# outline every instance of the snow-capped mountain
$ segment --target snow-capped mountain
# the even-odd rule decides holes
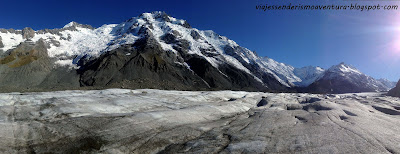
[[[274,75],[274,77],[278,79],[278,81],[288,87],[292,87],[296,85],[293,83],[295,83],[303,81],[300,78],[294,74],[294,67],[283,63],[278,62],[270,58],[266,57],[264,57],[259,63],[264,69],[265,71],[270,73]]]
[[[17,85],[26,86],[25,80],[29,80],[27,76],[17,76],[15,72],[19,74],[34,75],[34,82],[27,85],[42,87],[42,85],[51,86],[54,80],[60,81],[60,68],[75,80],[78,79],[79,86],[119,86],[123,84],[129,87],[151,87],[189,89],[197,88],[238,89],[261,90],[265,89],[274,90],[282,90],[290,86],[274,74],[270,73],[263,62],[262,58],[246,48],[241,47],[233,41],[212,31],[204,31],[193,28],[184,20],[177,19],[169,16],[163,12],[154,12],[152,13],[144,13],[137,17],[132,18],[119,24],[109,24],[96,28],[74,22],[69,23],[60,29],[48,29],[36,31],[28,27],[22,30],[0,29],[1,44],[0,49],[1,56],[0,63],[0,71],[7,75],[0,79],[1,86],[7,85],[17,89]],[[22,83],[10,82],[20,77]],[[38,70],[33,72],[29,69]]]
[[[307,87],[309,92],[328,93],[342,93],[361,92],[384,91],[388,91],[390,88],[385,85],[381,82],[371,77],[364,74],[360,71],[354,67],[341,62],[340,64],[333,66],[324,72],[322,77],[321,77],[309,86]]]
[[[323,68],[319,67],[310,66],[306,66],[306,67],[299,68],[295,68],[294,70],[294,74],[302,80],[299,82],[298,82],[293,83],[300,87],[306,87],[308,86],[323,76],[323,74],[325,71]]]
[[[397,82],[391,81],[387,79],[381,78],[376,80],[380,82],[389,89],[391,89],[395,87]]]
[[[226,65],[242,72],[254,80],[254,84],[271,89],[279,89],[281,83],[284,87],[303,86],[308,84],[303,84],[304,78],[300,78],[294,74],[294,67],[278,62],[266,57],[260,57],[246,48],[240,46],[235,42],[210,30],[204,31],[193,28],[184,20],[177,19],[169,16],[163,12],[155,12],[151,13],[144,13],[137,17],[132,18],[119,24],[110,24],[95,28],[89,25],[85,25],[74,22],[69,23],[60,29],[48,29],[36,31],[30,28],[26,28],[22,30],[11,30],[0,29],[1,42],[0,51],[4,52],[2,63],[8,66],[14,66],[15,63],[20,63],[20,58],[16,57],[15,50],[22,44],[34,44],[42,41],[46,49],[47,55],[54,63],[55,67],[66,67],[83,70],[81,67],[88,61],[93,60],[108,52],[119,49],[127,45],[137,44],[146,39],[150,38],[162,51],[175,57],[173,63],[178,64],[190,71],[197,72],[188,63],[188,55],[196,55],[204,61],[208,63],[219,73],[226,77],[229,75],[224,70]],[[211,81],[204,80],[207,76],[200,77],[209,85]],[[33,61],[30,60],[22,64],[29,64]],[[270,85],[274,80],[279,82]],[[15,59],[10,62],[5,59]],[[127,52],[126,56],[133,54]]]
[[[22,30],[7,29],[0,29],[0,88],[5,89],[12,89],[19,90],[27,87],[40,90],[56,88],[65,89],[88,87],[102,88],[107,87],[150,88],[193,90],[205,89],[260,90],[284,91],[294,87],[305,87],[327,75],[323,68],[317,67],[310,67],[298,68],[279,62],[267,57],[260,57],[252,51],[239,45],[235,42],[210,30],[199,30],[190,26],[187,21],[174,18],[163,12],[154,12],[150,13],[144,13],[118,24],[107,24],[97,28],[87,25],[71,22],[59,29],[48,29],[36,31],[28,27]],[[345,71],[358,72],[346,66],[345,68],[331,68],[328,72],[334,72],[338,70],[350,74]],[[368,78],[367,81],[373,84],[374,80]]]

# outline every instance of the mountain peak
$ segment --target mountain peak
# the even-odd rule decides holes
[[[72,28],[81,27],[82,28],[95,29],[90,25],[86,25],[78,23],[74,21],[72,21],[70,22],[63,27],[63,29]]]
[[[80,24],[74,21],[72,21],[70,22],[63,27],[64,28],[66,28],[78,25]]]
[[[328,93],[346,93],[363,92],[382,91],[386,91],[392,87],[393,87],[393,84],[380,81],[373,78],[364,74],[354,67],[350,65],[346,64],[342,62],[342,63],[333,66],[327,70],[321,78],[313,83],[307,88],[309,92]]]
[[[165,19],[169,19],[170,17],[166,12],[162,11],[153,11],[155,12],[147,13],[143,13],[140,15],[139,16],[139,17],[144,18],[153,18],[155,19],[160,18]]]
[[[305,87],[311,84],[317,80],[322,77],[325,71],[325,70],[319,67],[309,66],[304,66],[306,67],[299,68],[295,68],[294,70],[294,74],[299,77],[302,81],[295,84],[301,87]]]
[[[362,74],[359,70],[352,66],[344,63],[345,62],[341,62],[340,64],[332,66],[332,67],[328,69],[328,71],[333,72],[348,73],[353,73]]]
[[[391,81],[385,78],[378,78],[380,79],[376,79],[380,81],[390,82],[394,82],[395,81]]]
[[[390,88],[390,89],[395,87],[397,82],[388,80],[389,79],[383,78],[379,78],[381,79],[377,79],[377,80],[389,88]]]
[[[156,20],[162,22],[169,22],[178,25],[180,25],[186,28],[191,28],[191,27],[187,21],[182,19],[178,19],[171,16],[166,13],[167,12],[161,11],[153,11],[155,12],[147,13],[143,13],[137,18],[143,19],[147,21],[151,21]],[[136,19],[135,17],[134,19]]]

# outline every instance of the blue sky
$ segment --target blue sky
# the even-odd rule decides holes
[[[312,65],[327,68],[341,62],[353,65],[366,74],[378,78],[387,78],[396,82],[400,77],[400,10],[386,10],[364,11],[349,10],[333,11],[298,10],[290,11],[265,11],[256,10],[256,5],[263,4],[340,4],[347,5],[356,3],[360,5],[373,4],[387,5],[400,4],[398,1],[372,1],[310,0],[234,0],[226,1],[220,0],[184,1],[150,0],[142,1],[124,0],[102,1],[53,0],[41,1],[2,1],[2,9],[0,9],[0,28],[8,28],[21,29],[25,27],[31,27],[36,30],[47,28],[60,28],[69,22],[73,21],[98,27],[103,24],[118,23],[145,12],[164,11],[174,17],[187,20],[193,27],[203,30],[212,30],[235,41],[240,45],[255,51],[261,56],[267,56],[276,60],[297,67]]]

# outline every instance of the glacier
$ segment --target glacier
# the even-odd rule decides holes
[[[365,93],[333,94],[275,93],[232,91],[171,91],[151,89],[107,89],[105,90],[79,90],[25,93],[0,93],[0,100],[0,150],[5,153],[164,153],[321,153],[351,153],[355,152],[366,153],[400,153],[399,117],[400,113],[400,98],[386,96],[382,93]]]

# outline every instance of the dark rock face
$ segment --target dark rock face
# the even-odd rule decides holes
[[[0,48],[3,48],[4,46],[3,42],[2,44],[2,39],[0,35]]]
[[[38,30],[37,33],[39,34],[43,34],[47,33],[60,35],[61,37],[60,31],[62,30],[58,29],[45,29],[43,30]]]
[[[0,86],[1,92],[18,91],[36,91],[58,89],[68,89],[75,88],[79,86],[78,77],[76,72],[71,70],[66,69],[61,67],[57,68],[54,68],[54,60],[48,57],[46,44],[43,40],[39,40],[39,41],[33,44],[32,43],[24,42],[8,53],[4,55],[0,58]]]
[[[176,43],[177,40],[176,35],[174,35],[170,33],[166,34],[161,38],[163,41],[164,41],[169,44],[174,43]]]
[[[192,38],[196,40],[200,39],[201,37],[201,36],[197,31],[193,30],[192,29],[191,34]]]
[[[22,31],[22,35],[24,39],[30,39],[34,37],[35,36],[35,32],[32,28],[28,27],[24,28]]]
[[[163,37],[162,39],[167,42],[175,42],[175,48],[179,51],[178,55],[168,51],[164,51],[156,40],[152,36],[149,32],[146,38],[139,40],[134,45],[126,45],[115,50],[108,52],[96,59],[89,62],[78,71],[81,76],[80,80],[81,86],[108,87],[143,88],[177,89],[188,90],[202,90],[211,89],[218,90],[222,89],[245,90],[255,91],[260,90],[264,91],[269,90],[249,74],[235,68],[227,64],[221,65],[217,69],[206,60],[202,56],[187,54],[188,44],[186,40],[177,40],[175,35],[171,34]],[[185,62],[189,65],[190,69],[183,65],[176,62],[180,63]]]
[[[183,21],[185,22],[181,25],[186,28],[191,28],[190,24],[186,21]]]
[[[396,87],[395,87],[388,92],[388,95],[391,96],[400,97],[400,80],[399,80],[396,85]]]
[[[268,105],[268,100],[266,98],[262,98],[257,104],[257,107],[265,106]]]
[[[162,19],[163,21],[170,22],[171,21],[168,14],[164,12],[159,13],[161,14],[156,14],[158,15],[154,17],[157,19]]]
[[[4,29],[0,28],[0,32],[3,33],[8,33],[6,32],[18,34],[22,34],[22,31],[21,30],[17,30],[10,28],[12,29]]]
[[[194,86],[199,89],[204,89],[208,88],[207,84],[199,77],[182,65],[175,63],[178,60],[174,53],[164,51],[158,43],[149,32],[148,36],[132,45],[126,45],[105,54],[89,62],[80,68],[79,72],[81,76],[80,82],[82,86],[109,87],[143,88],[179,89],[191,90]]]
[[[142,52],[136,50],[129,46],[126,46],[119,49],[107,53],[83,66],[80,72],[81,77],[80,80],[81,85],[85,86],[104,87],[113,87],[136,88],[150,88],[173,89],[184,89],[189,90],[193,87],[202,88],[206,89],[207,87],[205,83],[191,72],[182,66],[177,64],[169,63],[160,57],[163,55],[158,55],[151,52],[142,51]],[[126,53],[132,54],[127,57]]]

